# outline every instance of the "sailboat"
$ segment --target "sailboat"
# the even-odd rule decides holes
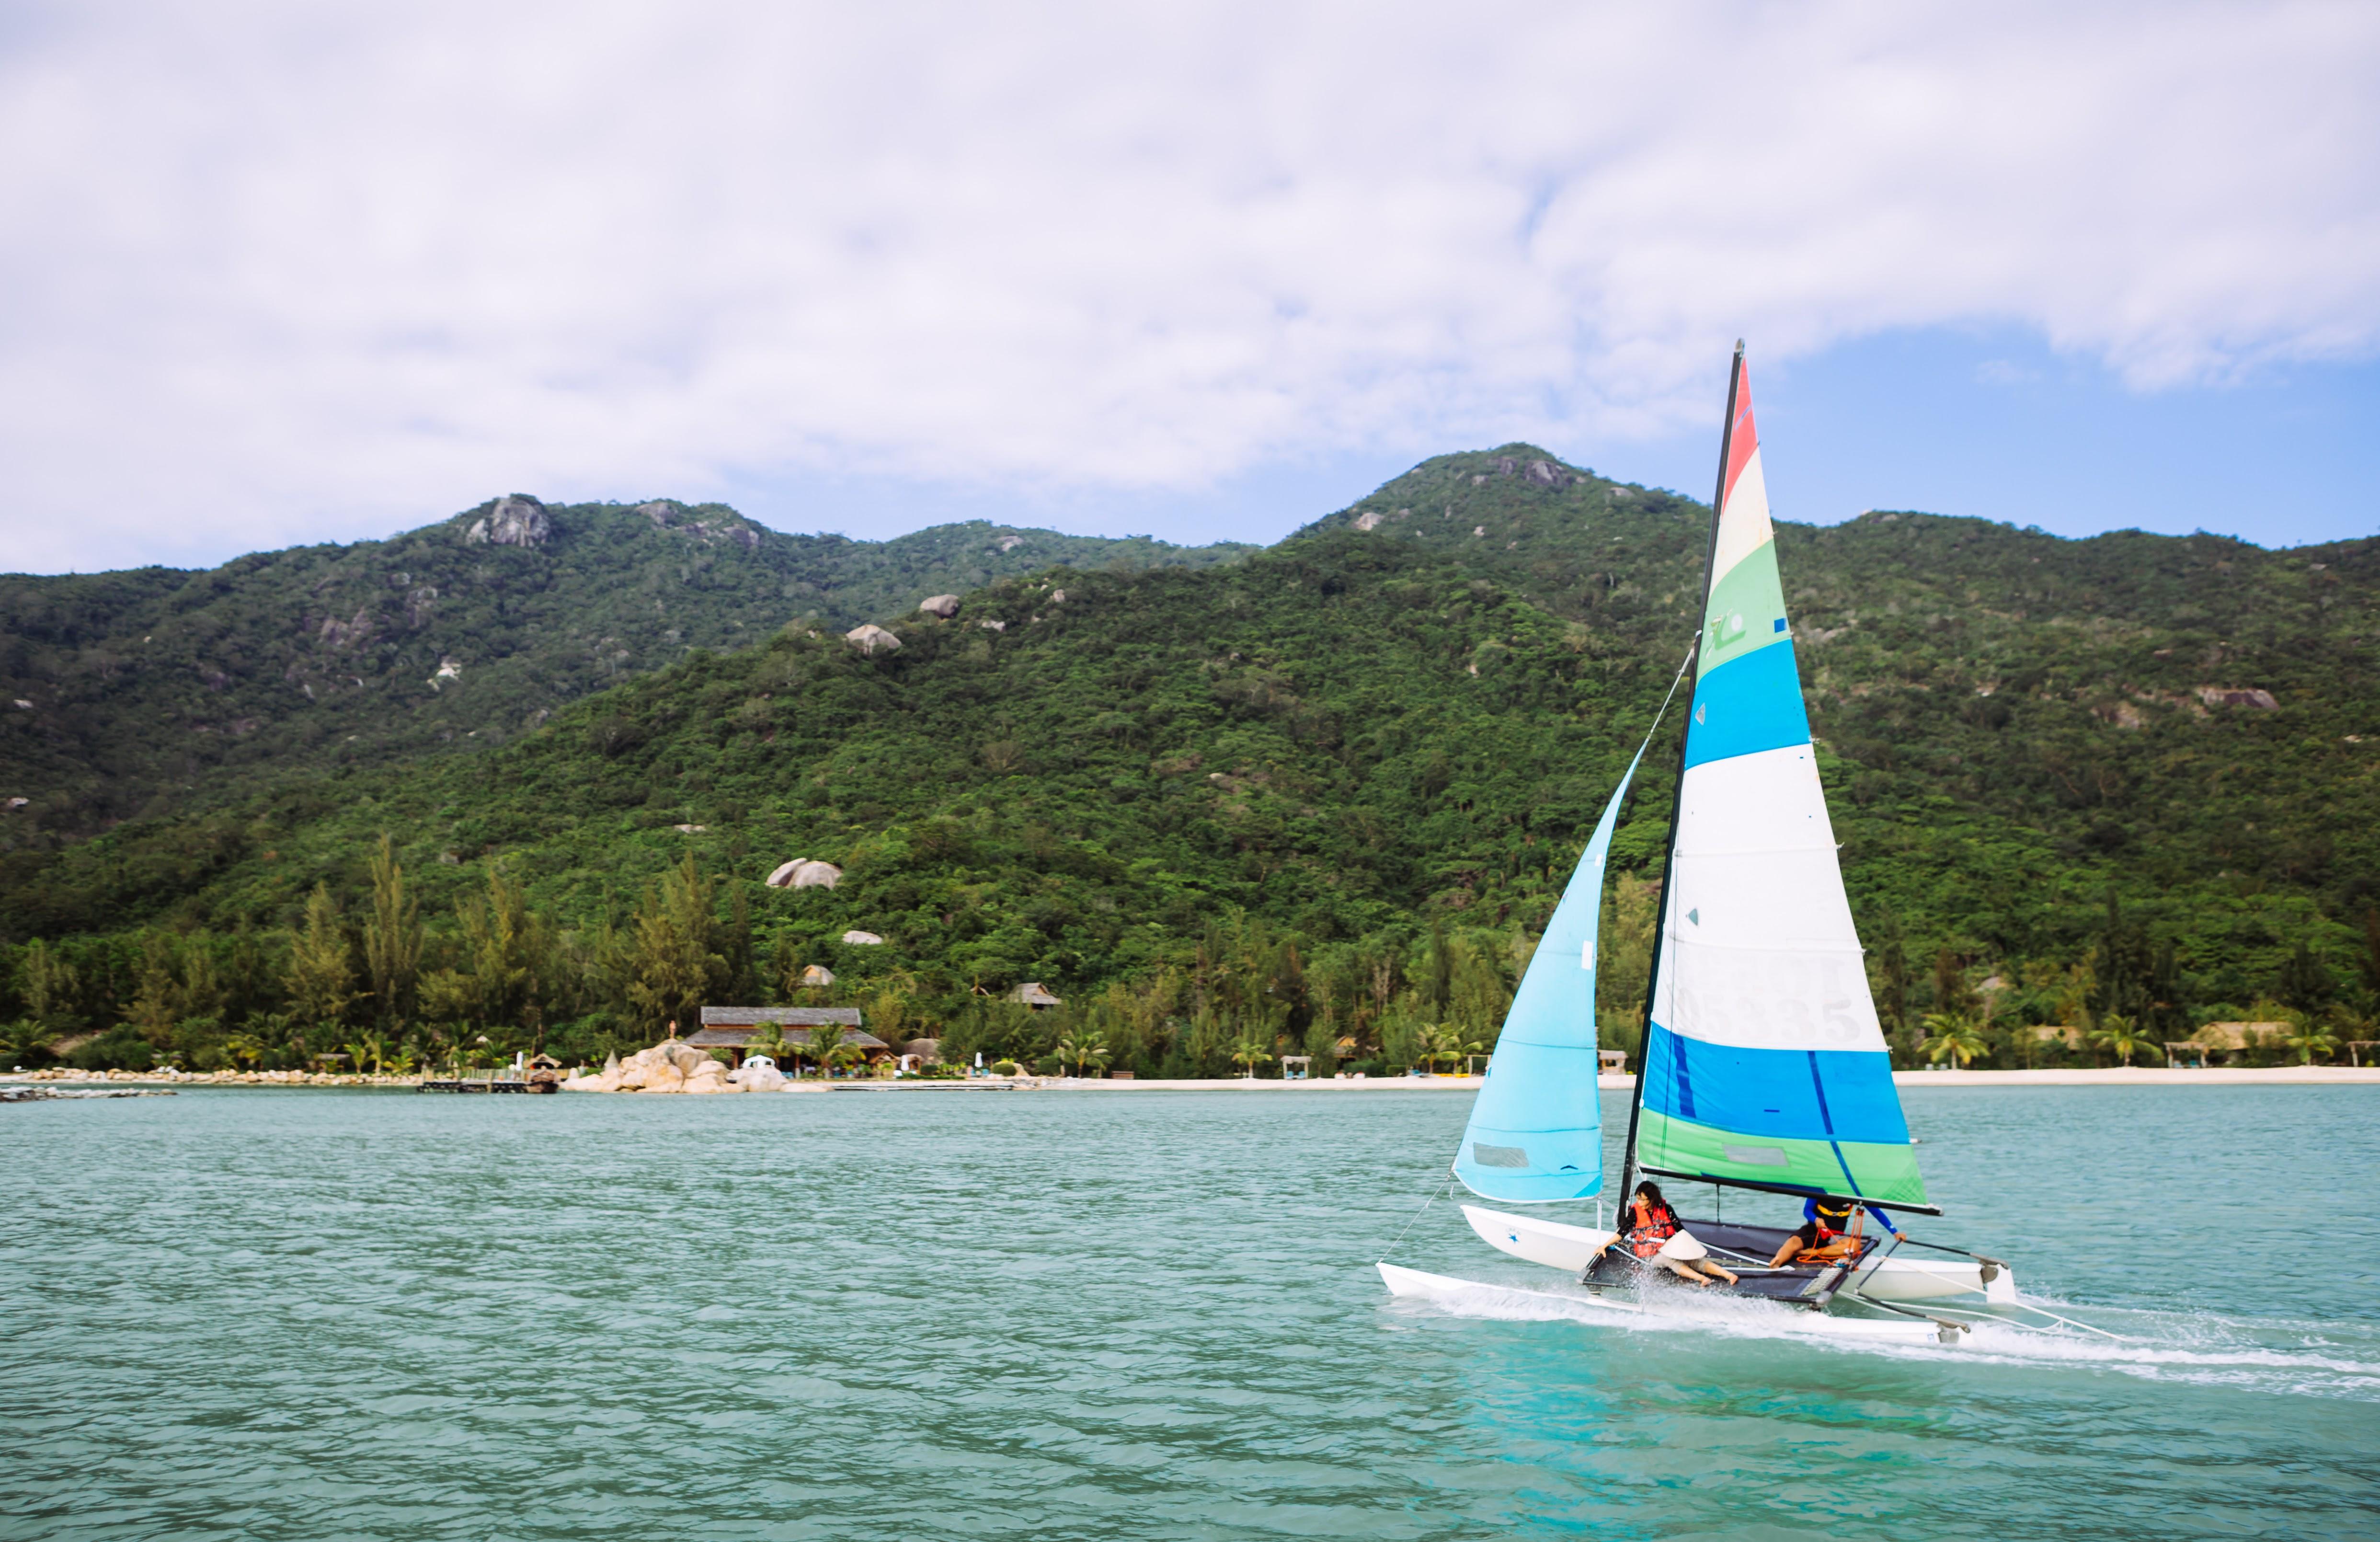
[[[1607,1227],[1468,1205],[1462,1211],[1477,1237],[1506,1254],[1571,1274],[1587,1300],[1626,1310],[1656,1310],[1721,1292],[1791,1305],[1807,1330],[1853,1337],[1956,1340],[1965,1326],[1950,1302],[1985,1306],[2015,1301],[2014,1274],[1999,1259],[1909,1238],[1891,1215],[1935,1217],[1899,1099],[1841,875],[1797,673],[1742,343],[1732,361],[1699,637],[1680,675],[1693,681],[1661,883],[1659,920],[1619,1191],[1623,1207],[1638,1176],[1712,1187],[1714,1216],[1683,1224],[1739,1281],[1693,1292],[1648,1276]],[[1603,1167],[1595,1014],[1597,931],[1606,864],[1622,804],[1646,747],[1640,747],[1609,800],[1515,994],[1452,1165],[1452,1177],[1482,1200],[1535,1207],[1593,1201],[1601,1192]],[[1791,1227],[1721,1220],[1717,1209],[1730,1189],[1855,1207],[1863,1234],[1848,1258],[1771,1267]],[[1380,1262],[1383,1280],[1397,1295],[1442,1296],[1491,1287]]]

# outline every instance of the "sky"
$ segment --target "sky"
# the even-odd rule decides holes
[[[1,565],[30,572],[218,561],[249,549],[392,534],[515,490],[552,499],[723,498],[769,525],[876,538],[965,516],[1184,541],[1275,539],[1431,455],[1526,439],[1601,473],[1708,496],[1730,347],[1745,338],[1778,513],[1824,522],[1884,506],[1987,516],[2076,535],[2114,528],[2219,530],[2274,545],[2373,534],[2380,516],[2362,461],[2380,380],[2380,8],[2364,4],[1243,5],[395,5],[18,3],[0,25],[0,463],[8,472]]]

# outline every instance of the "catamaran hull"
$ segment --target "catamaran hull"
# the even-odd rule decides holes
[[[1690,1318],[1687,1310],[1671,1312],[1605,1297],[1536,1291],[1428,1273],[1383,1263],[1376,1265],[1391,1296],[1454,1304],[1513,1299],[1551,1305],[1558,1307],[1667,1318]],[[1848,1317],[1817,1311],[1797,1310],[1763,1323],[1792,1333],[1815,1337],[1912,1344],[1958,1342],[1960,1332],[1928,1322]]]
[[[1615,1240],[1613,1232],[1575,1226],[1535,1217],[1500,1212],[1464,1204],[1461,1211],[1476,1234],[1500,1250],[1527,1261],[1567,1271],[1574,1277],[1584,1271]]]
[[[1996,1304],[2016,1300],[2013,1272],[1995,1266],[1991,1281],[1984,1280],[1985,1265],[1972,1260],[1942,1261],[1887,1257],[1864,1267],[1850,1281],[1852,1288],[1876,1300],[1906,1303],[1977,1295]],[[1614,1232],[1465,1205],[1462,1212],[1476,1234],[1492,1246],[1514,1257],[1578,1276],[1596,1261],[1614,1239]]]

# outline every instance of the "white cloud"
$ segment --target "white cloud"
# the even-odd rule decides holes
[[[691,494],[790,467],[1064,490],[1179,488],[1284,458],[1369,445],[1650,435],[1708,418],[1716,364],[1737,334],[1771,360],[1889,327],[2017,322],[2147,387],[2227,380],[2272,361],[2367,357],[2380,339],[2380,11],[2359,6],[604,6],[19,7],[0,42],[0,455],[10,468],[11,565],[93,565],[408,524],[511,487],[558,496]]]

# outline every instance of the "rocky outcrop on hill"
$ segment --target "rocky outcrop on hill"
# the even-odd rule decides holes
[[[544,505],[537,498],[516,493],[498,500],[490,514],[472,523],[464,538],[467,544],[486,544],[533,547],[543,544],[551,535],[552,524]]]
[[[878,650],[891,651],[899,650],[902,645],[900,638],[888,629],[870,623],[855,627],[845,634],[845,640],[856,648],[865,655],[871,656]]]
[[[763,880],[766,887],[780,888],[835,887],[843,875],[841,868],[828,862],[806,858],[795,858],[780,865]]]
[[[919,603],[919,611],[946,620],[953,618],[957,613],[960,603],[959,597],[953,594],[941,594],[929,597]]]

